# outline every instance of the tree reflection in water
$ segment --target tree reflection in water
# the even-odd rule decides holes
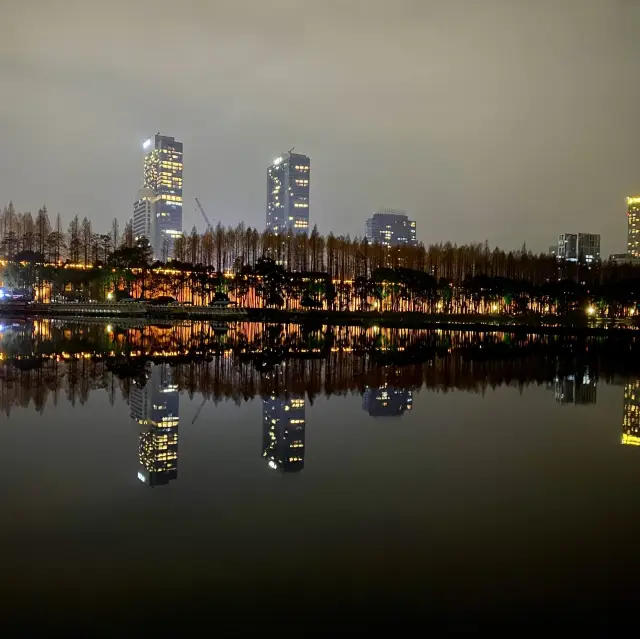
[[[633,335],[610,338],[527,334],[523,332],[486,332],[394,329],[230,323],[225,328],[205,322],[184,322],[173,325],[40,320],[5,323],[0,334],[0,407],[7,416],[15,406],[35,408],[39,413],[56,404],[62,392],[72,404],[86,402],[91,392],[106,391],[113,404],[119,393],[131,406],[132,416],[147,430],[141,441],[141,473],[146,479],[168,477],[178,470],[152,452],[167,445],[168,455],[177,457],[179,393],[202,394],[204,400],[214,402],[231,399],[238,404],[260,396],[263,404],[263,455],[271,466],[285,471],[304,467],[305,407],[320,395],[362,394],[364,410],[373,416],[402,415],[411,409],[415,393],[423,389],[441,392],[460,390],[477,393],[502,385],[522,388],[529,384],[547,385],[561,404],[596,403],[598,381],[626,383],[623,443],[640,443],[640,393],[636,379],[640,376],[640,344]]]

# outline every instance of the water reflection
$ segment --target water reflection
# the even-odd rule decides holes
[[[134,379],[131,388],[129,398],[132,417],[142,429],[139,438],[139,454],[140,468],[137,478],[151,486],[164,485],[177,478],[178,470],[179,389],[177,385],[173,383],[171,367],[166,364],[155,365],[147,363],[142,378]]]
[[[8,506],[4,522],[10,592],[21,586],[31,602],[43,600],[44,583],[68,598],[85,591],[98,606],[124,587],[135,614],[140,612],[140,594],[154,595],[145,608],[157,616],[157,604],[197,594],[228,608],[224,593],[246,611],[246,602],[264,601],[259,619],[266,620],[291,593],[291,570],[277,570],[264,558],[282,548],[288,557],[304,558],[304,570],[296,572],[296,592],[305,593],[304,608],[316,611],[318,602],[368,600],[414,597],[420,609],[439,596],[459,607],[459,601],[498,601],[500,615],[514,607],[501,588],[520,592],[527,602],[542,593],[575,592],[576,584],[601,597],[600,585],[618,584],[632,599],[637,565],[629,565],[640,514],[634,507],[634,488],[640,479],[640,354],[635,341],[493,333],[484,335],[452,331],[379,331],[374,342],[368,329],[340,327],[307,329],[230,324],[228,334],[203,344],[198,326],[126,328],[103,325],[25,323],[0,334],[0,446]],[[625,581],[617,582],[612,557]]]
[[[558,403],[563,404],[586,405],[591,404],[595,404],[597,400],[597,382],[595,378],[591,376],[588,369],[581,373],[575,373],[562,377],[556,376],[554,383],[555,398]]]
[[[194,322],[171,326],[116,326],[111,324],[40,320],[8,323],[0,335],[0,409],[8,416],[14,406],[33,406],[40,414],[55,407],[62,391],[72,405],[86,402],[90,394],[104,389],[113,405],[119,392],[129,405],[131,416],[139,427],[139,479],[150,486],[166,484],[177,478],[180,393],[201,394],[203,403],[230,399],[239,404],[259,396],[262,406],[262,456],[271,468],[285,472],[300,471],[305,465],[306,408],[320,395],[360,394],[362,410],[372,417],[404,416],[411,410],[421,389],[440,393],[455,390],[482,394],[503,384],[522,390],[529,384],[546,386],[560,405],[588,406],[598,403],[598,381],[625,385],[621,443],[640,445],[640,344],[634,336],[612,339],[496,332],[377,330],[358,327],[305,327],[231,322],[223,336],[214,325]]]
[[[388,417],[401,416],[407,411],[411,410],[413,399],[413,393],[410,389],[395,388],[386,384],[378,388],[368,388],[363,395],[363,408],[371,417]]]
[[[281,399],[273,396],[263,400],[263,456],[268,462],[269,468],[285,472],[299,472],[304,468],[305,446],[305,397],[296,395]]]
[[[640,380],[636,380],[631,383],[626,384],[624,388],[624,408],[622,434],[622,444],[640,446]]]

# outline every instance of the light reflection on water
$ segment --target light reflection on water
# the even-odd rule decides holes
[[[60,583],[77,598],[85,597],[82,575],[91,574],[90,597],[159,597],[169,581],[177,602],[189,588],[203,589],[230,605],[239,598],[256,604],[290,594],[294,574],[298,600],[353,601],[354,592],[370,601],[402,599],[407,606],[445,608],[454,600],[462,611],[484,603],[509,600],[514,608],[547,602],[624,601],[636,592],[632,577],[640,567],[635,541],[640,522],[637,488],[640,476],[640,412],[640,377],[619,353],[627,346],[519,337],[508,341],[443,333],[389,334],[387,343],[368,349],[361,332],[289,332],[286,327],[253,327],[252,348],[246,330],[224,335],[222,352],[207,358],[56,357],[61,352],[102,351],[105,326],[77,328],[21,328],[3,333],[0,372],[0,479],[9,489],[2,535],[11,552],[4,567],[15,598],[56,590]],[[117,338],[140,347],[140,330],[128,329]],[[169,338],[162,329],[161,339],[175,339],[171,349],[190,348],[179,335]],[[401,359],[409,348],[413,359]]]

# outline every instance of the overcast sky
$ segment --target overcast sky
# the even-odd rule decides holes
[[[105,231],[111,218],[127,219],[142,178],[142,141],[158,131],[184,141],[184,229],[205,228],[192,199],[198,195],[210,216],[227,224],[241,221],[264,228],[267,165],[290,147],[311,156],[311,222],[324,232],[363,234],[365,217],[380,206],[404,209],[417,221],[418,236],[425,244],[449,240],[458,244],[488,239],[491,245],[546,250],[559,232],[601,232],[603,254],[626,249],[625,195],[640,192],[640,0],[0,0],[3,33],[0,43],[0,200],[13,200],[17,210],[36,210],[43,202],[68,220],[72,214],[86,215]]]

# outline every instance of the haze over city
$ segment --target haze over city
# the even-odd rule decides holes
[[[209,2],[38,0],[16,4],[3,0],[5,36],[0,43],[4,97],[0,107],[0,192],[3,203],[11,199],[18,210],[35,212],[44,203],[68,221],[72,215],[86,216],[106,229],[114,216],[125,222],[141,184],[144,140],[159,131],[184,142],[184,230],[205,227],[192,199],[198,196],[215,222],[265,227],[266,167],[291,146],[311,157],[310,224],[324,233],[363,235],[365,219],[380,206],[403,209],[417,222],[418,239],[426,244],[448,240],[459,244],[485,241],[509,249],[525,243],[534,251],[545,251],[563,231],[601,233],[603,256],[626,247],[626,195],[640,194],[639,130],[637,125],[640,3],[630,0],[501,0],[437,2],[426,0],[323,0],[236,0]]]

